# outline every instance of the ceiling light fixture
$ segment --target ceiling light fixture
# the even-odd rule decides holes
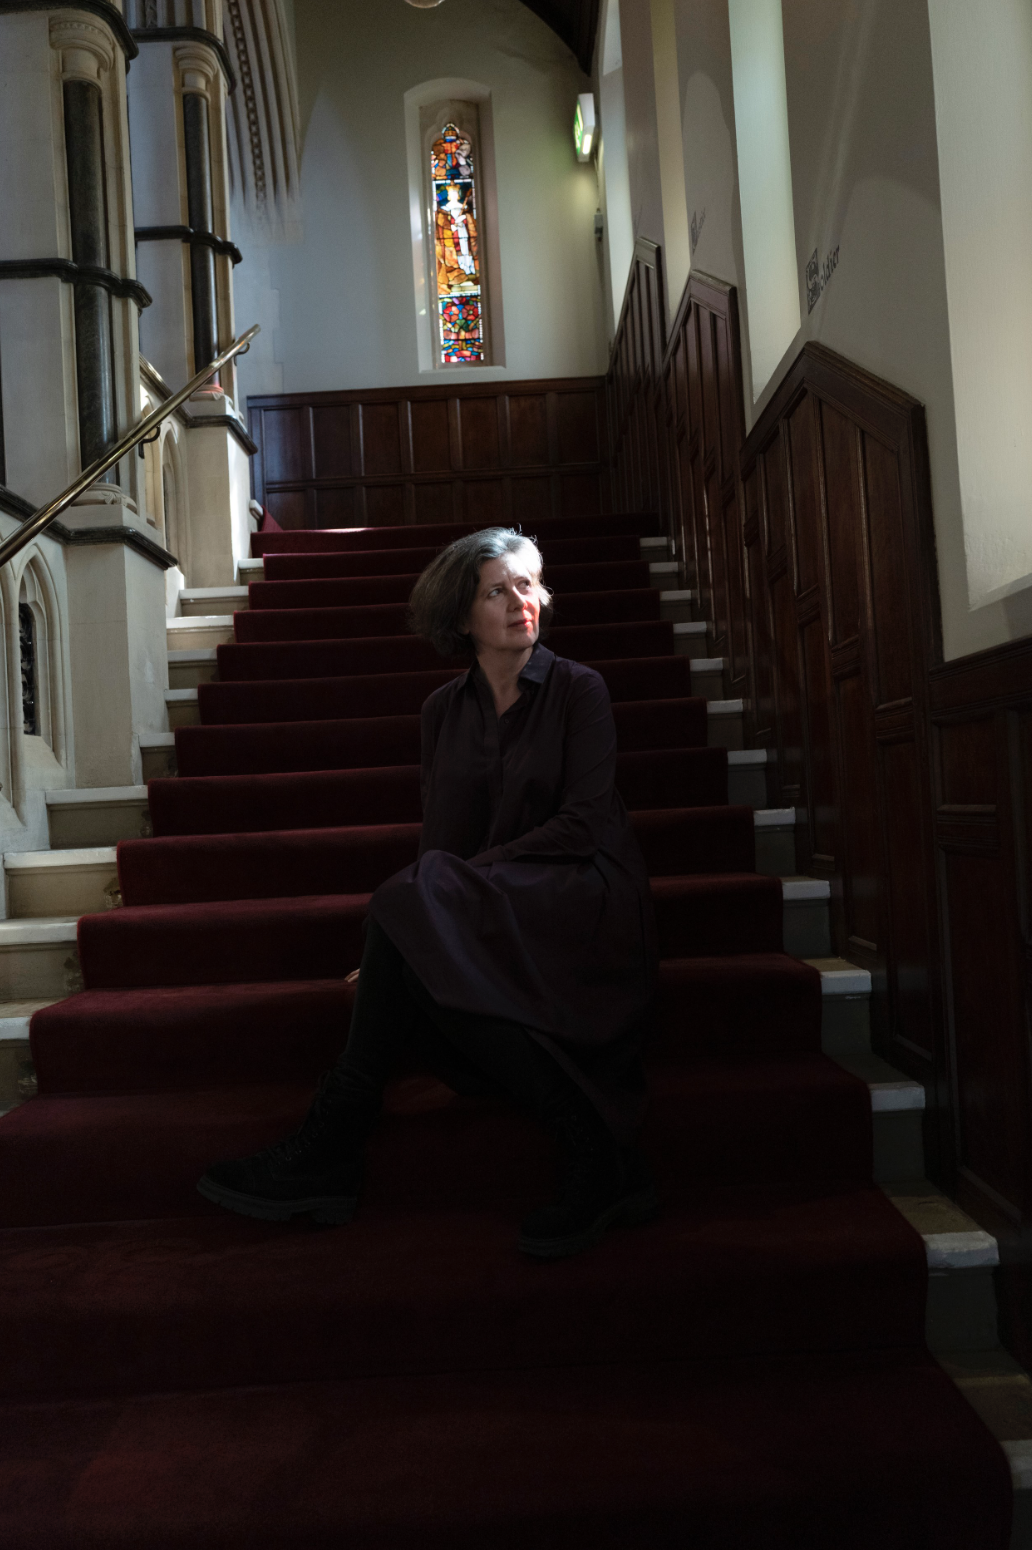
[[[442,0],[407,0],[407,3],[417,8],[432,8],[437,6],[442,3]]]

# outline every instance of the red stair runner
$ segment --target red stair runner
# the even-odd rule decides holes
[[[456,671],[404,630],[406,589],[454,527],[259,534],[268,566],[200,698],[202,725],[176,733],[179,776],[149,785],[154,837],[119,847],[123,908],[79,923],[85,991],[35,1015],[31,1036],[41,1095],[0,1121],[0,1541],[7,1550],[329,1550],[673,1549],[718,1550],[1005,1550],[1012,1488],[1004,1454],[924,1348],[924,1244],[871,1182],[871,1115],[868,1089],[820,1053],[820,977],[782,952],[780,882],[756,875],[752,812],[727,806],[727,754],[706,746],[706,716],[639,557],[649,518],[607,517],[542,523],[538,530],[556,593],[555,650],[596,664],[611,688],[620,736],[619,780],[651,871],[664,961],[649,1063],[653,1099],[645,1136],[664,1198],[661,1219],[576,1259],[543,1267],[515,1253],[515,1223],[548,1185],[551,1152],[533,1125],[500,1103],[458,1098],[416,1069],[398,1078],[371,1150],[367,1192],[355,1224],[329,1233],[223,1216],[193,1188],[207,1162],[261,1145],[295,1124],[344,1036],[368,893],[413,856],[419,838],[418,710],[426,694]]]

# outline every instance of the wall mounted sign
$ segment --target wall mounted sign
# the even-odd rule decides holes
[[[574,140],[579,162],[589,161],[594,147],[596,123],[593,93],[583,93],[578,96],[574,125]]]
[[[839,245],[829,252],[824,261],[823,265],[819,265],[818,250],[814,251],[807,263],[805,273],[808,309],[808,313],[812,312],[820,299],[838,265],[839,259]]]

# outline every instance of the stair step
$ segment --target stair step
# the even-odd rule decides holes
[[[7,1113],[35,1094],[35,1082],[30,1055],[29,1026],[33,1013],[53,1003],[53,998],[31,998],[26,1000],[0,1002],[0,1114]]]
[[[441,660],[430,643],[408,634],[365,638],[337,638],[226,643],[220,647],[218,659],[220,680],[228,682],[382,675],[440,670]],[[629,623],[554,627],[548,641],[555,653],[587,663],[649,660],[672,655],[673,624],[659,619]],[[252,621],[259,616],[253,612],[243,617]]]
[[[53,1001],[82,987],[77,948],[77,916],[34,917],[0,921],[0,1002],[35,1000]]]
[[[697,1363],[560,1366],[547,1370],[366,1378],[235,1391],[212,1389],[75,1403],[49,1401],[0,1407],[0,1444],[18,1478],[0,1506],[0,1536],[8,1546],[71,1550],[117,1542],[184,1550],[202,1541],[265,1550],[291,1545],[391,1546],[391,1550],[475,1550],[504,1545],[683,1545],[686,1523],[696,1544],[807,1550],[845,1544],[838,1531],[862,1514],[863,1539],[849,1532],[852,1545],[971,1547],[1005,1544],[1011,1479],[1006,1459],[932,1358],[902,1351],[862,1365],[844,1356],[716,1369]]]
[[[698,671],[696,663],[707,656],[707,638],[711,627],[708,621],[692,621],[679,614],[678,610],[690,609],[690,604],[680,602],[671,606],[661,602],[661,613],[663,618],[674,621],[674,651],[676,655],[694,658],[692,671]]]
[[[744,703],[742,699],[725,699],[707,696],[709,725],[708,741],[711,746],[720,746],[732,751],[741,750],[744,737],[743,715]],[[693,672],[693,689],[698,693],[707,692],[712,685],[704,678],[696,679]]]
[[[139,738],[144,781],[176,775],[175,731],[142,733]]]
[[[650,575],[657,577],[666,577],[680,574],[680,563],[676,560],[665,560],[663,561],[653,561],[649,563]],[[692,593],[693,598],[698,594]]]
[[[730,805],[746,805],[758,809],[766,809],[768,799],[766,770],[773,762],[767,749],[752,749],[730,748],[728,752],[728,779],[729,799]],[[729,726],[733,723],[710,722],[710,727]],[[714,702],[708,702],[708,711],[712,716]]]
[[[80,915],[115,906],[120,902],[116,850],[113,846],[5,854],[4,863],[9,918],[31,918]]]
[[[217,674],[217,653],[214,647],[200,649],[176,650],[168,652],[169,687],[173,690],[195,688],[199,684],[215,681]]]
[[[719,698],[723,695],[723,682],[726,659],[707,657],[708,634],[711,626],[707,620],[672,623],[674,634],[673,648],[674,654],[692,657],[692,674],[706,675],[714,681],[707,686],[708,697]]]
[[[186,650],[209,649],[235,640],[233,614],[177,617],[167,621],[167,645],[169,650]]]
[[[831,996],[866,996],[871,993],[872,985],[870,972],[839,958],[829,957],[810,960],[821,973],[823,995]]]
[[[929,1181],[920,1178],[910,1182],[890,1182],[883,1185],[891,1201],[924,1241],[929,1271],[926,1336],[930,1349],[937,1353],[992,1349],[998,1342],[994,1273],[1000,1261],[997,1241]]]
[[[122,839],[146,837],[150,832],[147,786],[141,785],[109,788],[78,788],[46,792],[50,845],[55,850],[115,844]]]
[[[794,875],[796,868],[795,845],[795,808],[766,809],[761,807],[755,813],[757,870],[769,875],[782,877]]]
[[[822,998],[822,1047],[825,1053],[845,1064],[851,1064],[856,1058],[865,1059],[871,1058],[870,1017],[871,976],[869,972],[839,957],[819,957],[804,960],[819,972]]]
[[[180,617],[186,618],[231,613],[236,610],[246,610],[249,606],[247,585],[228,586],[181,589],[179,596]]]
[[[1032,1378],[1001,1345],[995,1343],[984,1350],[936,1352],[938,1361],[1000,1443],[1007,1457],[1012,1473],[1015,1492],[1015,1512],[1011,1544],[1012,1550],[1027,1550],[1032,1543]]]
[[[661,589],[659,593],[661,618],[677,623],[696,622],[691,619],[693,608],[698,596],[692,589]],[[710,627],[705,621],[700,621],[705,631]]]
[[[708,702],[709,714],[712,718],[710,743],[714,746],[734,746],[740,744],[742,739],[741,721],[743,706],[742,699],[725,700],[712,698]],[[196,686],[165,690],[165,701],[168,712],[170,727],[191,726],[200,724],[199,702]],[[692,691],[702,697],[708,685],[693,677]],[[764,759],[752,761],[758,765],[766,764],[766,750],[750,750],[747,752],[764,754]],[[710,663],[704,660],[698,667],[704,673],[710,673]],[[698,665],[692,661],[693,675]]]
[[[449,1300],[467,1315],[485,1276],[493,1286],[491,1319],[479,1322],[463,1364],[493,1363],[501,1341],[512,1365],[583,1360],[601,1348],[609,1359],[689,1356],[703,1338],[709,1355],[819,1350],[840,1337],[838,1308],[861,1326],[860,1345],[901,1344],[928,1328],[938,1349],[970,1349],[984,1338],[984,1304],[997,1258],[994,1241],[945,1201],[889,1189],[889,1202],[849,1175],[867,1166],[846,1141],[854,1093],[813,1058],[732,1066],[720,1060],[653,1076],[653,1109],[646,1139],[665,1197],[662,1218],[636,1233],[632,1255],[614,1248],[551,1275],[547,1335],[536,1323],[536,1267],[517,1264],[511,1245],[514,1222],[549,1181],[550,1147],[532,1123],[510,1108],[458,1098],[430,1079],[408,1078],[389,1093],[386,1117],[371,1147],[362,1212],[347,1234],[305,1235],[219,1217],[193,1190],[206,1159],[247,1150],[291,1129],[307,1105],[312,1084],[36,1099],[6,1120],[1,1212],[7,1224],[116,1221],[154,1214],[198,1217],[175,1236],[198,1244],[163,1256],[160,1280],[194,1330],[195,1363],[182,1349],[143,1357],[148,1319],[158,1318],[144,1278],[142,1304],[134,1305],[133,1284],[114,1280],[123,1315],[98,1327],[102,1343],[133,1328],[134,1387],[277,1381],[366,1371],[448,1369],[456,1356]],[[7,1311],[0,1386],[25,1348],[45,1363],[34,1328],[54,1296],[68,1302],[67,1278],[53,1283],[49,1262]],[[272,1327],[288,1262],[298,1316],[269,1372]],[[920,1296],[907,1295],[914,1243],[932,1273],[926,1324]],[[384,1320],[385,1270],[399,1260],[415,1269]],[[856,1308],[856,1278],[871,1273],[895,1290]],[[627,1312],[644,1280],[650,1313],[647,1331]],[[93,1261],[86,1268],[101,1315],[108,1275]],[[779,1117],[788,1102],[797,1116],[798,1144]],[[761,1279],[769,1296],[741,1299],[741,1289]],[[92,1372],[99,1353],[87,1343],[77,1358]],[[81,1376],[65,1368],[62,1385],[74,1391]],[[451,1240],[467,1244],[464,1258],[445,1252]],[[316,1332],[334,1312],[338,1335]],[[429,1226],[435,1253],[417,1252]],[[0,1241],[0,1275],[5,1257],[20,1245]],[[687,1237],[697,1244],[691,1256],[675,1252]],[[248,1338],[232,1338],[243,1319]],[[448,1215],[433,1209],[446,1196]]]
[[[831,951],[830,908],[830,885],[827,880],[798,877],[781,878],[784,906],[784,949],[790,955],[806,959],[828,955]]]
[[[165,690],[164,697],[169,726],[172,731],[181,726],[193,726],[199,723],[198,695],[196,686]]]
[[[124,908],[83,917],[77,934],[86,982],[91,988],[228,983],[256,979],[313,978],[347,973],[361,961],[363,925],[369,894],[351,892]],[[652,877],[660,957],[778,953],[781,948],[783,908],[778,880],[750,874]],[[39,932],[58,931],[60,921],[0,922],[0,956],[7,931],[14,946],[21,925]],[[42,989],[8,990],[5,996],[52,994],[50,981]],[[61,941],[75,941],[74,920]]]

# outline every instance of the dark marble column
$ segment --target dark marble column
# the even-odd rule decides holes
[[[99,86],[84,80],[67,80],[64,85],[64,116],[72,249],[74,263],[108,270],[109,266],[101,94]],[[85,467],[95,460],[115,438],[116,428],[110,293],[99,284],[82,281],[75,283],[75,336],[81,466]]]
[[[195,92],[184,92],[183,104],[188,213],[189,225],[194,232],[211,233],[213,224],[213,208],[208,103],[205,97]],[[195,241],[191,246],[191,265],[194,359],[195,371],[208,364],[217,352],[217,302],[214,252],[210,246]]]
[[[0,486],[6,485],[6,464],[3,417],[2,376],[2,364],[0,364]]]

